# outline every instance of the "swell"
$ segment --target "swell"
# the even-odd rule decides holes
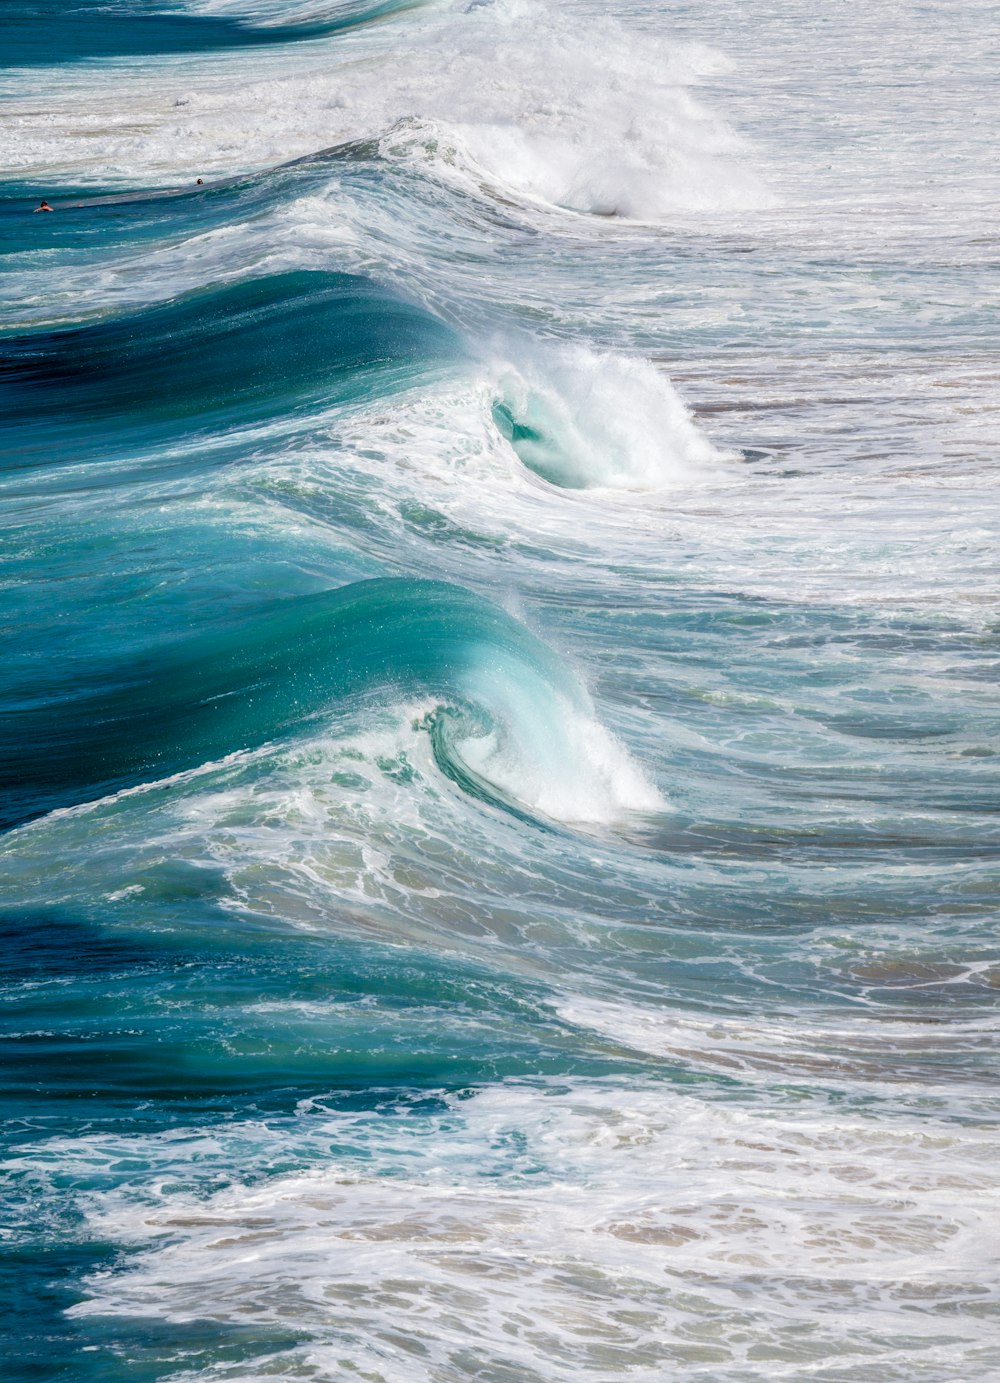
[[[167,25],[163,15],[94,21],[98,35],[44,43],[49,24],[38,26],[38,61],[53,63],[65,48],[67,65],[90,49],[100,86],[85,67],[61,69],[51,107],[39,112],[29,99],[30,67],[12,80],[23,93],[17,165],[45,178],[59,167],[91,182],[98,167],[139,185],[271,165],[335,144],[378,137],[387,159],[502,210],[536,223],[553,213],[656,222],[690,211],[729,212],[770,203],[770,195],[747,163],[739,137],[691,93],[721,60],[703,49],[680,48],[660,37],[632,32],[609,15],[580,19],[540,0],[526,13],[520,0],[494,0],[491,4],[422,5],[386,65],[383,44],[362,39],[284,47],[268,60],[253,48],[314,32],[201,15],[171,15],[169,32],[154,42],[154,25]],[[232,47],[228,63],[243,79],[224,88],[217,80],[218,64],[204,64],[200,73],[169,59],[116,63],[120,90],[101,73],[100,58],[112,69],[116,53],[149,29],[141,51],[169,52],[169,44]],[[380,9],[352,11],[354,26],[388,12]]]
[[[378,691],[406,697],[428,693],[468,701],[485,699],[486,726],[510,719],[510,706],[519,699],[548,722],[557,721],[554,699],[580,704],[581,692],[541,642],[498,608],[460,588],[436,581],[381,578],[282,602],[223,629],[202,633],[120,666],[52,667],[48,686],[27,686],[10,703],[0,728],[0,825],[7,829],[55,808],[73,805],[306,730],[324,714]]]
[[[53,436],[65,446],[86,442],[88,434],[163,426],[171,433],[206,421],[218,426],[300,411],[322,404],[363,400],[420,376],[429,366],[457,353],[454,335],[424,310],[395,298],[368,279],[346,274],[302,270],[193,291],[171,301],[96,323],[55,330],[35,330],[0,343],[0,455],[7,466],[46,463]]]

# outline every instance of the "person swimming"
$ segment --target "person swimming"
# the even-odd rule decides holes
[[[34,213],[43,212],[51,212],[53,209],[46,199],[42,199],[38,207],[34,208]]]

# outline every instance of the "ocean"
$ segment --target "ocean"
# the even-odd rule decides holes
[[[2,0],[0,407],[4,654],[0,662],[0,837],[3,1377],[11,1383],[986,1383],[1000,1378],[1000,1085],[997,1062],[1000,733],[998,338],[1000,83],[992,2],[902,0],[619,0]]]

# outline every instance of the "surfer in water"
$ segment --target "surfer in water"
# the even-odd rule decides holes
[[[33,214],[37,214],[39,212],[51,212],[53,209],[46,199],[42,199],[38,207],[33,209]]]

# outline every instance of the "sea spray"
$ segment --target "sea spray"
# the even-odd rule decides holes
[[[529,348],[518,366],[494,363],[497,386],[492,413],[498,429],[529,469],[554,485],[570,489],[602,487],[630,490],[657,490],[722,475],[724,459],[695,424],[688,410],[668,380],[648,362],[581,348],[543,351]]]

